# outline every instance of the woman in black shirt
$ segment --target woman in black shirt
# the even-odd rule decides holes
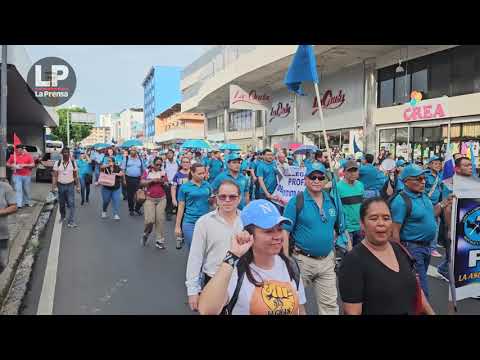
[[[121,187],[123,180],[124,174],[122,170],[119,166],[115,164],[115,160],[113,157],[109,157],[107,161],[108,161],[106,168],[102,168],[102,172],[110,175],[115,173],[115,184],[112,186],[102,186],[102,195],[103,205],[101,218],[106,218],[107,216],[106,212],[111,200],[112,204],[113,219],[120,220],[119,213],[120,200],[121,192]]]
[[[391,214],[387,204],[382,198],[371,198],[364,202],[360,210],[361,226],[365,234],[365,239],[346,255],[342,262],[339,272],[339,289],[343,304],[344,314],[349,315],[394,315],[415,314],[417,293],[416,276],[412,261],[404,250],[397,243],[391,242],[392,226]],[[435,315],[422,290],[422,314]]]

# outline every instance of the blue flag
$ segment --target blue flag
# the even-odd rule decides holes
[[[355,140],[355,135],[353,138],[353,144],[354,154],[359,153],[357,152],[362,152],[362,151],[357,144]]]
[[[289,67],[285,77],[284,82],[290,91],[292,91],[300,95],[304,95],[301,85],[305,81],[317,83],[319,82],[316,65],[316,60],[312,45],[299,45],[292,62]]]

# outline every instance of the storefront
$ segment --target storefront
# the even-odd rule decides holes
[[[374,114],[374,119],[377,131],[377,145],[378,152],[384,149],[397,158],[401,156],[410,161],[417,160],[424,161],[433,155],[444,157],[448,143],[452,145],[452,153],[461,153],[466,155],[470,144],[473,144],[475,157],[479,155],[480,139],[480,94],[470,94],[451,98],[445,97],[422,101],[415,107],[408,104],[387,108],[377,109]],[[393,118],[401,121],[392,122]]]

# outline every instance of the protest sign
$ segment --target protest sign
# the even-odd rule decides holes
[[[296,166],[290,166],[287,173],[286,171],[279,181],[276,189],[274,193],[273,192],[273,197],[281,200],[275,201],[283,206],[293,197],[295,197],[299,192],[303,192],[305,189],[305,168]]]

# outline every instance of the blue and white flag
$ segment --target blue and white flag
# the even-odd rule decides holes
[[[472,175],[476,177],[478,177],[477,168],[477,163],[474,151],[474,147],[472,142],[470,142],[469,147],[470,153],[470,157],[472,169]]]
[[[452,190],[453,181],[453,177],[455,173],[455,166],[453,157],[450,146],[447,146],[447,150],[443,167],[442,176],[442,180],[449,189]]]

